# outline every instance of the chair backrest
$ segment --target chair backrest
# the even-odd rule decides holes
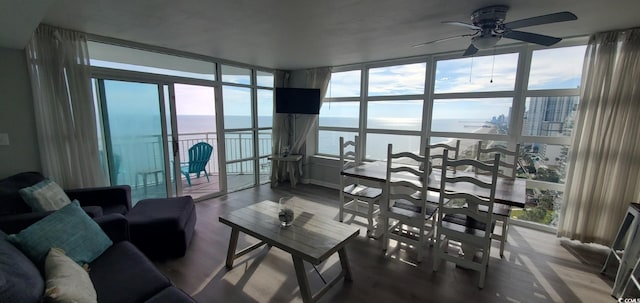
[[[450,160],[457,160],[459,155],[460,149],[460,140],[456,140],[454,145],[453,143],[451,145],[443,143],[440,143],[429,145],[428,148],[430,152],[430,157],[432,168],[442,169],[443,165],[442,164],[443,155],[445,150],[449,151],[448,155]],[[455,175],[457,169],[455,166],[452,170]]]
[[[488,148],[482,148],[482,141],[479,141],[477,147],[476,160],[481,161],[487,163],[493,164],[493,155],[498,154],[500,155],[500,159],[498,171],[498,176],[506,178],[515,179],[517,171],[518,159],[520,148],[520,144],[516,144],[515,150],[510,150],[506,148],[500,146],[496,146]],[[476,170],[476,173],[483,173],[480,171]]]
[[[343,137],[340,137],[340,162],[342,166],[342,170],[357,166],[361,164],[361,159],[359,146],[358,141],[358,136],[355,136],[354,140],[345,141]]]
[[[205,170],[207,164],[211,156],[213,149],[211,145],[205,142],[199,142],[189,148],[188,152],[189,160],[189,173],[196,173]]]
[[[403,152],[393,153],[393,149],[392,144],[388,144],[387,159],[386,188],[386,192],[388,196],[389,205],[393,205],[391,201],[400,200],[411,202],[417,208],[419,208],[422,214],[421,218],[424,218],[426,210],[428,173],[428,170],[420,170],[418,166],[402,164],[406,161],[396,161],[405,158],[411,159],[412,161],[426,166],[427,160],[429,156],[427,149],[425,157],[420,155],[408,152]]]
[[[461,217],[465,218],[465,222],[455,222],[458,224],[484,231],[484,239],[490,241],[493,210],[498,172],[498,165],[493,163],[499,163],[500,159],[500,155],[496,153],[492,163],[481,162],[473,159],[447,160],[447,151],[444,152],[443,166],[447,168],[451,166],[461,166],[470,167],[487,172],[491,177],[483,176],[480,178],[465,174],[452,175],[447,173],[447,169],[442,169],[441,174],[441,178],[438,219],[441,223],[444,216],[457,217]],[[480,196],[463,190],[470,187],[479,188],[484,189],[486,194]],[[452,199],[460,199],[465,201],[467,206],[463,207],[450,202]]]

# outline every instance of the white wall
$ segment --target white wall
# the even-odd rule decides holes
[[[24,50],[19,50],[0,48],[0,133],[9,134],[10,146],[0,146],[0,180],[16,173],[27,171],[41,171],[41,165],[35,125],[35,118],[32,97],[31,86],[26,63],[26,55]]]

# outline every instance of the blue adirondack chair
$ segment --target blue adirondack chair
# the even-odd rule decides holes
[[[204,173],[209,183],[209,178],[208,174],[206,170],[206,166],[212,154],[213,148],[210,144],[203,142],[199,142],[189,148],[188,153],[189,158],[189,162],[185,165],[181,165],[181,173],[185,176],[187,180],[188,186],[191,186],[190,174],[195,173],[198,179],[200,176],[200,172],[204,172]]]

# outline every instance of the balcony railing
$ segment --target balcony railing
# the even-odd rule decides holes
[[[138,136],[114,138],[113,144],[112,173],[116,174],[117,184],[126,184],[137,185],[138,172],[161,170],[164,165],[164,158],[162,136]],[[227,164],[227,174],[241,175],[254,173],[253,156],[253,132],[227,132],[225,136],[226,161],[231,163]],[[179,134],[178,145],[180,164],[188,164],[188,151],[190,147],[199,142],[205,142],[213,146],[214,150],[206,168],[207,172],[211,175],[217,175],[221,171],[218,165],[219,153],[217,146],[218,134],[214,132],[202,132],[198,133],[187,133]],[[266,156],[271,153],[272,139],[270,131],[259,133],[258,142],[260,156]],[[259,170],[261,174],[269,173],[270,167],[260,160]],[[172,140],[168,137],[169,147],[173,147]]]

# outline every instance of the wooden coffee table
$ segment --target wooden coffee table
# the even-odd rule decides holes
[[[345,245],[359,234],[359,229],[334,220],[332,218],[304,211],[304,200],[293,198],[300,200],[295,203],[293,224],[285,228],[280,227],[278,217],[278,202],[264,201],[224,214],[219,217],[220,222],[232,228],[225,267],[232,268],[234,260],[265,244],[276,247],[291,254],[303,302],[315,302],[331,287],[344,277],[348,282],[352,279]],[[312,294],[304,267],[303,260],[316,266],[337,252],[339,256],[341,267],[341,272],[314,294]],[[262,241],[240,251],[236,252],[237,243],[240,231]]]

